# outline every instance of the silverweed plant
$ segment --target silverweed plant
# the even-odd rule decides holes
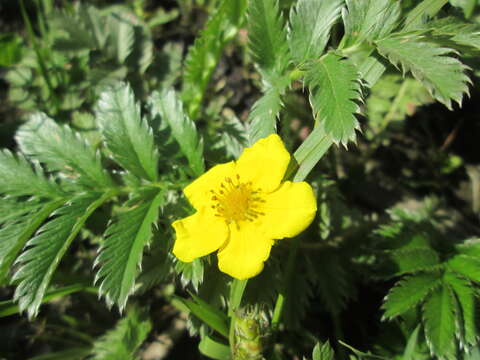
[[[378,152],[395,149],[409,125],[407,119],[435,102],[456,114],[464,99],[476,91],[480,45],[480,10],[476,0],[178,0],[159,5],[149,0],[134,0],[115,5],[89,1],[58,4],[51,0],[18,3],[24,33],[0,36],[0,61],[9,107],[26,120],[15,122],[12,138],[0,152],[0,271],[1,291],[0,314],[10,335],[24,325],[38,334],[17,335],[43,345],[20,350],[10,343],[0,347],[0,359],[215,359],[219,360],[340,359],[480,359],[478,321],[480,270],[478,173],[465,159],[445,153],[459,130],[452,131],[439,150],[423,163],[409,161],[414,141],[406,142],[404,156],[384,166],[398,167],[387,190],[402,192],[395,201],[383,202],[378,189],[389,179],[379,175]],[[473,209],[458,211],[450,181],[459,169],[466,169],[473,184]],[[184,348],[181,336],[187,330],[191,338]],[[419,178],[430,169],[430,179]]]

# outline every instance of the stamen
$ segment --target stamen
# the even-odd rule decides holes
[[[211,188],[210,193],[214,195],[210,198],[214,203],[211,207],[215,212],[215,216],[224,218],[227,224],[234,222],[238,228],[243,221],[253,222],[259,217],[265,215],[261,210],[262,206],[265,201],[262,195],[261,188],[253,189],[253,185],[251,181],[245,182],[241,182],[241,178],[239,174],[235,174],[234,181],[229,177],[225,177],[223,182],[219,184],[220,189],[215,190]]]

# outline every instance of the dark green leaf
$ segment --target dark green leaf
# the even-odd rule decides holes
[[[396,270],[395,275],[401,275],[407,273],[413,273],[428,269],[440,264],[439,261],[438,254],[433,250],[426,248],[413,248],[409,249],[404,249],[392,251],[389,255],[396,266]]]
[[[154,141],[152,130],[147,122],[141,118],[140,105],[136,104],[133,92],[129,85],[125,84],[115,87],[101,93],[97,109],[97,117],[101,126],[106,145],[111,152],[113,157],[121,166],[135,174],[136,176],[153,181],[157,180],[158,153],[154,146]]]
[[[199,303],[199,302],[190,300],[175,296],[172,304],[176,307],[183,311],[190,312],[226,338],[228,338],[229,331],[228,328],[228,317],[224,313],[210,305],[204,302]]]
[[[153,112],[160,114],[163,121],[167,122],[172,131],[173,136],[180,146],[181,151],[186,157],[195,175],[199,176],[204,172],[203,149],[203,143],[198,133],[194,123],[184,112],[182,102],[177,98],[175,90],[171,89],[162,93],[154,92],[149,102],[153,108]]]
[[[94,343],[91,353],[92,355],[91,360],[124,360],[136,359],[135,354],[147,337],[152,328],[152,324],[147,311],[135,307],[131,307],[124,318],[117,322],[116,326],[110,330]]]
[[[52,215],[56,216],[40,228],[35,237],[28,241],[26,250],[18,257],[17,262],[20,266],[11,280],[19,282],[14,295],[14,299],[18,300],[21,311],[27,310],[30,318],[36,316],[52,276],[66,251],[88,218],[97,208],[115,194],[110,192],[101,196],[95,193],[91,193],[74,198],[70,203],[60,208]]]
[[[226,345],[214,340],[208,336],[203,336],[199,344],[199,349],[200,353],[212,359],[221,360],[229,360],[231,355],[230,347]]]
[[[480,261],[479,259],[464,255],[457,255],[449,260],[447,263],[448,268],[462,276],[475,282],[480,283]]]
[[[65,200],[59,200],[46,203],[42,203],[31,201],[26,203],[21,213],[14,208],[10,208],[9,211],[14,210],[15,218],[10,221],[3,223],[0,232],[0,284],[3,283],[7,276],[15,259],[20,251],[38,228],[48,217],[51,213],[63,204]]]
[[[117,305],[121,312],[124,308],[128,298],[134,291],[135,280],[142,260],[143,249],[150,241],[152,234],[152,227],[157,221],[160,206],[164,198],[164,193],[160,192],[148,193],[144,197],[130,201],[129,207],[119,214],[117,219],[107,228],[104,242],[94,263],[100,266],[95,278],[95,283],[100,282],[100,294],[106,297],[107,306]]]
[[[99,155],[92,146],[82,139],[67,126],[59,126],[51,119],[44,114],[39,113],[32,116],[28,122],[20,128],[16,135],[16,139],[23,153],[37,160],[46,164],[50,170],[60,172],[84,185],[94,189],[112,187],[112,182],[109,176],[104,170],[101,163]]]
[[[441,273],[426,273],[407,277],[396,284],[389,292],[382,307],[385,311],[383,318],[386,319],[390,319],[402,314],[420,303],[430,292],[441,284]]]
[[[6,149],[0,152],[0,194],[12,196],[22,196],[26,195],[50,198],[55,198],[64,195],[60,188],[52,181],[46,179],[41,168],[37,165],[34,172],[31,166],[22,155],[15,156]]]
[[[463,333],[461,338],[463,338],[466,343],[461,346],[476,344],[477,340],[476,309],[474,290],[470,281],[459,277],[455,274],[447,272],[445,276],[446,283],[451,287],[455,295],[455,301],[458,301],[460,308],[460,314],[457,314],[459,325]]]
[[[426,301],[423,308],[423,317],[426,339],[432,353],[440,358],[444,357],[448,359],[455,359],[455,353],[456,349],[455,342],[455,317],[453,299],[453,294],[448,286],[440,286],[434,290]]]
[[[330,53],[314,63],[305,75],[305,81],[308,86],[310,93],[310,100],[317,122],[324,130],[327,135],[331,136],[332,140],[337,143],[347,144],[348,140],[355,140],[355,129],[359,129],[359,124],[355,116],[359,111],[359,107],[357,103],[362,101],[360,91],[359,75],[355,66],[348,59],[343,59],[334,53]]]

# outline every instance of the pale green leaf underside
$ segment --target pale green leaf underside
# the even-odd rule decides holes
[[[18,300],[21,311],[27,310],[29,317],[34,317],[37,313],[52,276],[64,254],[88,218],[96,208],[106,201],[110,195],[99,196],[99,194],[91,193],[73,199],[70,203],[60,208],[53,214],[55,217],[42,226],[37,233],[27,244],[27,248],[18,258],[16,262],[21,265],[11,280],[19,282],[14,295],[14,299]]]
[[[433,353],[440,357],[444,356],[449,359],[455,359],[455,352],[456,348],[454,339],[455,335],[455,317],[453,299],[453,294],[448,286],[441,286],[434,290],[424,304],[423,313],[423,318],[427,343]]]
[[[56,122],[49,118],[44,114],[39,113],[32,116],[29,121],[20,128],[16,135],[16,139],[23,153],[37,160],[46,164],[50,171],[58,171],[86,186],[93,188],[105,188],[111,186],[112,182],[109,176],[103,169],[99,155],[92,146],[66,126],[59,126]]]
[[[345,35],[342,41],[344,47],[348,47],[362,42],[367,40],[370,41],[384,37],[394,30],[398,22],[401,10],[399,1],[389,0],[365,0],[361,1],[355,0],[346,0],[346,8],[343,9],[342,14],[345,27]]]
[[[130,208],[119,214],[117,219],[107,228],[104,242],[95,261],[100,267],[96,275],[95,283],[100,282],[100,293],[105,296],[108,305],[117,304],[122,311],[128,298],[133,293],[135,280],[141,263],[143,250],[150,240],[152,235],[152,226],[157,219],[160,205],[163,200],[163,192],[148,193],[148,199],[139,199],[136,203],[132,203]]]
[[[174,90],[170,89],[160,93],[157,92],[153,93],[150,99],[150,103],[153,108],[153,112],[160,114],[162,121],[167,122],[177,143],[179,144],[181,152],[184,154],[194,172],[198,176],[204,172],[203,147],[203,143],[197,131],[195,124],[184,112],[182,103],[178,98]]]
[[[97,118],[100,124],[105,143],[112,154],[112,156],[121,166],[130,171],[138,177],[153,181],[157,181],[157,176],[158,154],[154,145],[154,140],[152,130],[147,122],[141,118],[140,105],[136,104],[133,91],[126,83],[102,92],[97,108]]]
[[[419,303],[436,287],[440,285],[441,281],[440,273],[426,273],[424,274],[420,274],[408,277],[401,281],[393,288],[392,288],[387,296],[382,308],[385,309],[384,318],[393,318],[407,311]]]
[[[274,83],[279,76],[283,75],[290,59],[286,33],[286,29],[283,24],[282,18],[280,14],[278,0],[250,0],[248,10],[248,22],[249,40],[248,47],[253,56],[254,60],[258,66],[264,80],[268,83]]]
[[[329,53],[318,61],[314,62],[307,72],[305,77],[305,81],[308,86],[310,93],[309,99],[319,126],[323,128],[326,134],[331,136],[334,142],[345,144],[350,140],[355,140],[355,129],[360,127],[355,115],[359,112],[359,107],[357,103],[361,101],[360,87],[357,70],[351,62],[333,53]]]
[[[464,71],[468,68],[458,60],[450,55],[454,50],[436,45],[423,36],[404,34],[396,34],[376,42],[380,54],[386,58],[394,65],[402,68],[403,72],[410,71],[415,78],[421,82],[435,99],[442,103],[450,109],[452,100],[460,104],[464,94],[468,94],[468,85],[470,81]]]
[[[21,154],[14,156],[9,150],[4,150],[0,152],[0,193],[5,195],[14,196],[32,196],[32,195],[49,198],[53,198],[63,195],[61,189],[53,182],[47,180],[42,171],[38,166],[34,171],[31,166]]]
[[[316,59],[321,56],[325,48],[330,37],[331,28],[338,19],[342,8],[344,4],[344,0],[327,0],[321,1],[303,0],[299,0],[290,12],[290,29],[288,39],[292,56],[297,63],[301,63],[306,60]]]

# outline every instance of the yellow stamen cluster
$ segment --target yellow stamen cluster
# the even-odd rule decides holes
[[[220,189],[216,190],[209,190],[212,194],[211,200],[215,203],[211,207],[216,211],[215,216],[225,219],[228,224],[234,221],[237,225],[242,221],[252,221],[265,214],[259,210],[260,205],[265,202],[261,197],[261,189],[253,189],[251,182],[240,182],[240,177],[237,173],[235,180],[228,177],[220,184]]]

